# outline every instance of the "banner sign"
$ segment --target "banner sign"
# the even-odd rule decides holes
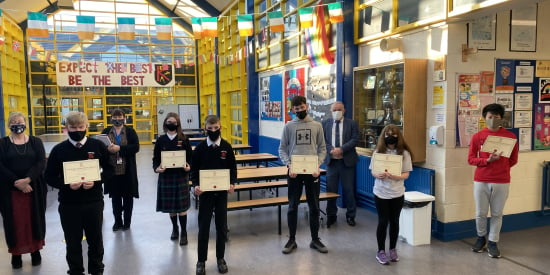
[[[171,87],[175,85],[173,64],[151,63],[104,62],[94,61],[58,61],[56,65],[57,84],[60,86],[79,87],[84,86],[104,86],[127,87],[137,86],[140,87]]]

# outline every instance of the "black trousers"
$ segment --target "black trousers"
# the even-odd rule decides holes
[[[390,250],[396,248],[397,241],[399,232],[399,221],[400,213],[403,207],[404,201],[404,196],[399,197],[390,199],[381,199],[375,195],[375,203],[378,214],[378,223],[376,235],[377,235],[378,250],[385,250],[385,245],[386,235],[388,228],[389,223]]]
[[[88,272],[92,274],[103,272],[104,268],[103,260],[104,252],[102,233],[102,229],[104,202],[100,201],[84,204],[70,205],[60,204],[58,209],[66,243],[66,258],[69,268],[68,274],[84,274],[83,258],[82,251],[82,244],[83,232],[85,233],[88,246]]]
[[[346,166],[343,159],[334,159],[327,165],[326,184],[326,191],[329,192],[338,193],[338,186],[340,182],[342,187],[344,203],[347,209],[346,216],[348,218],[355,218],[356,214],[356,191],[355,176],[356,170],[355,165],[350,167]],[[333,200],[328,200],[326,209],[327,213],[327,216],[337,216],[337,210],[336,199]]]
[[[111,196],[113,212],[115,223],[121,225],[127,225],[127,226],[131,224],[132,213],[133,209],[133,195],[126,195],[112,194]],[[125,217],[123,222],[122,217]]]
[[[309,208],[309,216],[310,230],[312,239],[318,239],[319,223],[320,210],[319,205],[320,184],[319,177],[315,178],[311,175],[304,175],[300,174],[295,178],[288,177],[288,194],[289,204],[287,216],[290,238],[295,238],[297,227],[298,208],[300,203],[300,199],[304,185],[305,187],[306,198]]]
[[[210,227],[212,216],[214,213],[216,232],[216,256],[218,260],[224,258],[225,250],[225,243],[227,239],[227,231],[226,227],[227,221],[227,202],[228,198],[227,191],[209,191],[201,194],[199,198],[199,205],[198,222],[199,226],[198,241],[198,262],[204,262],[207,260],[208,246]]]

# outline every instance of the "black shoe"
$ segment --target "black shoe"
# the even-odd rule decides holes
[[[196,275],[205,275],[205,262],[197,262],[196,267]]]
[[[497,246],[497,243],[495,242],[489,241],[487,245],[487,247],[488,255],[493,258],[500,258],[501,256],[500,252]]]
[[[174,228],[171,234],[170,240],[177,240],[178,238],[179,233],[179,229],[175,228],[175,230]]]
[[[337,219],[337,217],[335,216],[328,216],[327,219],[327,228],[331,228],[329,227],[336,223]]]
[[[282,251],[283,254],[289,254],[293,252],[297,247],[297,245],[294,239],[289,239],[285,246],[284,247]]]
[[[37,266],[41,264],[41,260],[42,260],[40,252],[38,250],[36,251],[31,253],[31,260],[32,266]]]
[[[123,228],[122,224],[116,223],[115,223],[112,228],[113,232],[119,231],[119,230],[123,229]]]
[[[325,245],[321,243],[319,238],[312,240],[310,244],[310,248],[315,249],[321,253],[328,253],[328,250]]]
[[[217,259],[217,266],[219,273],[223,274],[228,272],[228,267],[224,259],[223,258],[221,259]]]
[[[14,269],[18,269],[22,268],[22,259],[21,255],[12,255],[11,262],[12,268]]]
[[[125,231],[130,229],[130,224],[125,224],[122,226],[122,230]]]
[[[182,232],[180,238],[179,244],[180,246],[184,246],[188,244],[187,234],[186,232]]]
[[[486,237],[478,237],[475,243],[471,248],[473,252],[479,253],[483,251],[486,245],[487,239],[486,241]]]
[[[356,224],[355,219],[351,217],[348,217],[346,220],[349,226],[355,226]]]

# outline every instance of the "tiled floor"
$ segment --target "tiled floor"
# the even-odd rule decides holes
[[[375,261],[376,245],[375,231],[376,225],[376,214],[363,209],[358,210],[357,227],[350,227],[345,222],[344,211],[340,211],[338,224],[328,229],[322,226],[320,236],[329,249],[329,254],[321,254],[309,248],[309,228],[304,212],[305,203],[301,208],[297,238],[298,249],[290,255],[281,254],[281,250],[287,240],[286,210],[283,206],[283,235],[277,235],[277,207],[229,212],[230,240],[227,244],[226,255],[230,274],[428,274],[550,274],[550,261],[547,253],[550,249],[549,226],[501,234],[500,248],[504,258],[498,259],[489,258],[486,253],[474,253],[469,250],[474,238],[444,243],[432,238],[430,245],[412,246],[402,242],[397,244],[401,261],[384,267]],[[188,227],[189,245],[183,247],[170,240],[171,226],[168,215],[155,212],[156,188],[156,177],[151,168],[152,146],[143,146],[138,158],[141,198],[135,201],[133,224],[129,231],[112,233],[111,228],[113,222],[109,197],[105,198],[106,205],[104,215],[105,274],[125,275],[180,274],[194,274],[197,257],[197,211],[193,209],[189,211]],[[46,247],[42,250],[43,264],[38,267],[31,267],[29,254],[23,257],[23,269],[11,270],[10,259],[0,227],[0,274],[66,274],[65,249],[57,208],[57,190],[48,194]],[[207,274],[216,274],[214,235],[212,226],[209,259],[206,266]]]

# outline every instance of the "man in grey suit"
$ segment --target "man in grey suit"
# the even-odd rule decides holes
[[[358,160],[358,156],[355,148],[358,142],[359,136],[358,126],[357,122],[351,119],[344,119],[345,108],[342,102],[336,101],[331,107],[332,115],[333,116],[323,121],[323,126],[325,141],[327,149],[327,155],[325,162],[327,169],[327,174],[326,178],[327,184],[326,191],[337,193],[339,181],[342,185],[344,203],[347,207],[346,218],[347,223],[351,226],[355,226],[356,204],[356,191],[355,182],[356,164]],[[336,223],[337,211],[336,200],[328,200],[326,209],[327,215],[327,228]]]

